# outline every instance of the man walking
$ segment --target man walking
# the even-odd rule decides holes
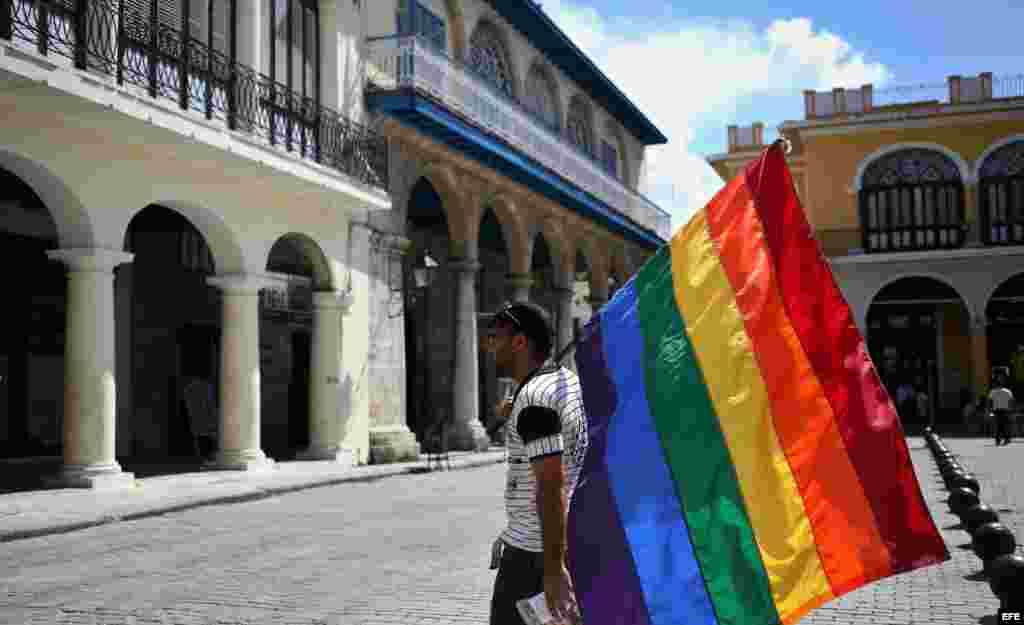
[[[1013,393],[1007,388],[1003,375],[997,375],[994,380],[993,385],[988,397],[989,407],[993,414],[995,423],[995,442],[997,447],[1001,444],[1008,445],[1011,439],[1011,411],[1013,407],[1014,399]]]
[[[568,501],[582,465],[587,443],[586,423],[579,380],[573,371],[550,361],[553,338],[552,325],[548,313],[532,303],[518,302],[506,306],[496,313],[490,347],[500,372],[519,383],[513,399],[495,410],[500,414],[507,414],[506,441],[508,464],[505,499],[508,523],[495,545],[492,568],[498,568],[491,605],[490,625],[524,625],[515,602],[544,592],[549,609],[559,622],[568,619],[575,611],[570,578],[565,564],[566,524]]]

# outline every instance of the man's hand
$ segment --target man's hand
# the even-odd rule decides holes
[[[551,571],[546,568],[544,573],[543,584],[548,608],[558,623],[568,623],[575,622],[573,619],[576,612],[575,600],[568,571],[563,565]]]

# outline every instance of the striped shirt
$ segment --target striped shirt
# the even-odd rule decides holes
[[[522,385],[514,401],[506,431],[506,447],[508,455],[508,471],[505,496],[508,524],[500,539],[507,544],[530,552],[543,552],[543,544],[540,520],[536,505],[535,479],[530,467],[530,461],[552,454],[561,454],[565,475],[563,491],[567,505],[578,478],[587,446],[587,428],[579,380],[575,373],[566,368],[547,363]]]

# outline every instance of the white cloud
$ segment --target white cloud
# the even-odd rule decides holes
[[[777,20],[760,31],[744,20],[624,20],[609,20],[592,7],[581,6],[572,0],[546,0],[542,7],[566,33],[670,139],[668,145],[648,148],[648,195],[673,215],[673,228],[678,227],[705,204],[724,183],[705,161],[706,155],[727,150],[726,125],[764,121],[767,133],[783,120],[803,117],[803,89],[824,90],[839,86],[859,86],[866,83],[884,84],[892,77],[885,65],[869,62],[838,35],[815,27],[808,18]]]

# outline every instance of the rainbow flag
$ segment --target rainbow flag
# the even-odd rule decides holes
[[[587,325],[575,353],[589,426],[589,443],[579,483],[570,503],[568,526],[569,567],[585,625],[793,624],[814,607],[873,581],[950,558],[923,499],[896,411],[878,377],[850,311],[818,249],[793,188],[782,150],[776,143],[727,186],[624,285]]]

